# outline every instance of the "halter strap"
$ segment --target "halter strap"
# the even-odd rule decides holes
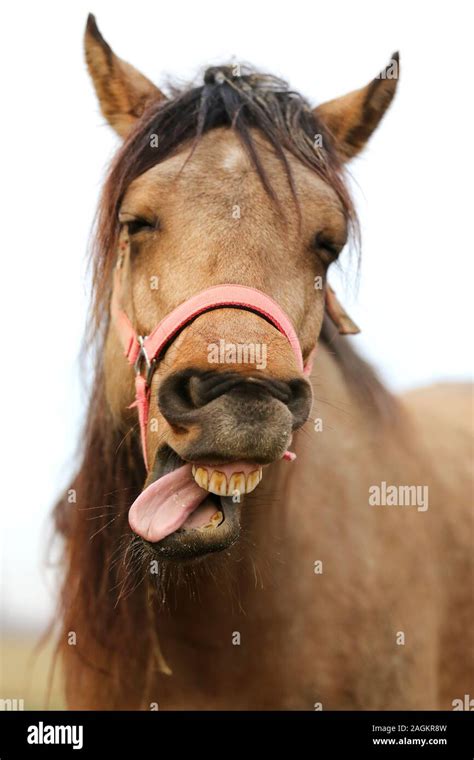
[[[142,336],[137,333],[122,305],[122,282],[121,278],[123,257],[123,250],[129,241],[125,240],[120,244],[121,254],[114,271],[114,285],[111,304],[111,316],[128,361],[135,369],[136,375],[135,382],[136,394],[135,401],[131,406],[137,408],[139,420],[143,455],[148,470],[146,438],[150,400],[149,393],[153,373],[164,350],[183,328],[200,315],[215,309],[230,307],[248,310],[264,318],[274,326],[289,342],[297,363],[298,369],[308,376],[311,371],[315,348],[304,363],[300,344],[296,332],[290,319],[283,309],[270,297],[258,289],[246,286],[230,284],[212,286],[192,296],[164,317],[148,336]],[[284,458],[289,459],[293,458],[288,451]]]

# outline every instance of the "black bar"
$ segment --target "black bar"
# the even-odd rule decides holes
[[[281,753],[285,747],[292,747],[298,756],[305,746],[314,758],[324,758],[344,752],[350,758],[356,751],[362,757],[381,757],[449,758],[455,760],[474,760],[474,716],[472,712],[239,712],[128,712],[20,711],[0,711],[0,760],[19,760],[24,757],[95,757],[98,750],[136,757],[142,752],[156,757],[175,746],[180,753],[188,748],[195,756],[197,748],[211,755],[225,755],[228,749],[240,749],[248,754],[250,741],[255,737],[264,742],[266,756],[273,747]]]

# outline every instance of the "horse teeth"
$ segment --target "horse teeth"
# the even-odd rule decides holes
[[[223,520],[223,514],[220,510],[214,513],[214,514],[210,519],[210,521],[205,525],[201,527],[201,530],[205,530],[211,528],[215,528],[219,526],[222,522]]]
[[[260,468],[248,474],[247,478],[246,487],[246,493],[249,493],[254,490],[259,483],[262,477],[262,469]]]
[[[212,493],[222,496],[227,496],[227,479],[224,473],[215,470],[212,474],[208,486],[208,490]]]
[[[192,465],[192,472],[195,482],[203,489],[220,496],[233,496],[237,493],[241,495],[248,493],[254,490],[261,480],[263,475],[262,468],[258,468],[251,472],[247,476],[242,472],[234,472],[228,479],[225,473],[215,469],[211,472],[205,467]]]
[[[201,467],[197,467],[193,466],[192,471],[195,481],[199,486],[205,490],[208,490],[208,473],[207,469]]]
[[[246,493],[246,481],[244,473],[241,472],[237,473],[233,473],[230,479],[229,486],[229,491],[228,496],[235,495],[236,492],[241,495]]]

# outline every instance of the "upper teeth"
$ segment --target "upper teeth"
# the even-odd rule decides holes
[[[232,496],[236,494],[244,494],[252,492],[262,479],[262,467],[258,468],[246,475],[242,472],[235,472],[228,478],[225,473],[218,470],[209,471],[206,467],[193,465],[192,470],[193,477],[198,485],[202,488],[217,495],[224,496]]]

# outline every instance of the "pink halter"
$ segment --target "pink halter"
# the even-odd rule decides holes
[[[150,387],[154,371],[164,349],[178,333],[182,329],[198,316],[213,309],[228,307],[234,307],[249,310],[263,317],[273,324],[288,341],[296,358],[298,368],[308,376],[311,372],[314,348],[304,365],[301,347],[296,333],[291,321],[282,308],[272,299],[264,293],[252,287],[229,284],[217,285],[204,290],[191,297],[165,316],[148,336],[139,336],[122,307],[120,298],[121,286],[120,273],[123,257],[119,257],[114,276],[114,288],[111,305],[111,316],[116,328],[127,359],[134,368],[136,374],[135,381],[136,397],[132,406],[137,408],[139,420],[144,461],[148,470],[146,438],[150,399]],[[290,452],[286,452],[284,458],[291,460],[296,456]]]

